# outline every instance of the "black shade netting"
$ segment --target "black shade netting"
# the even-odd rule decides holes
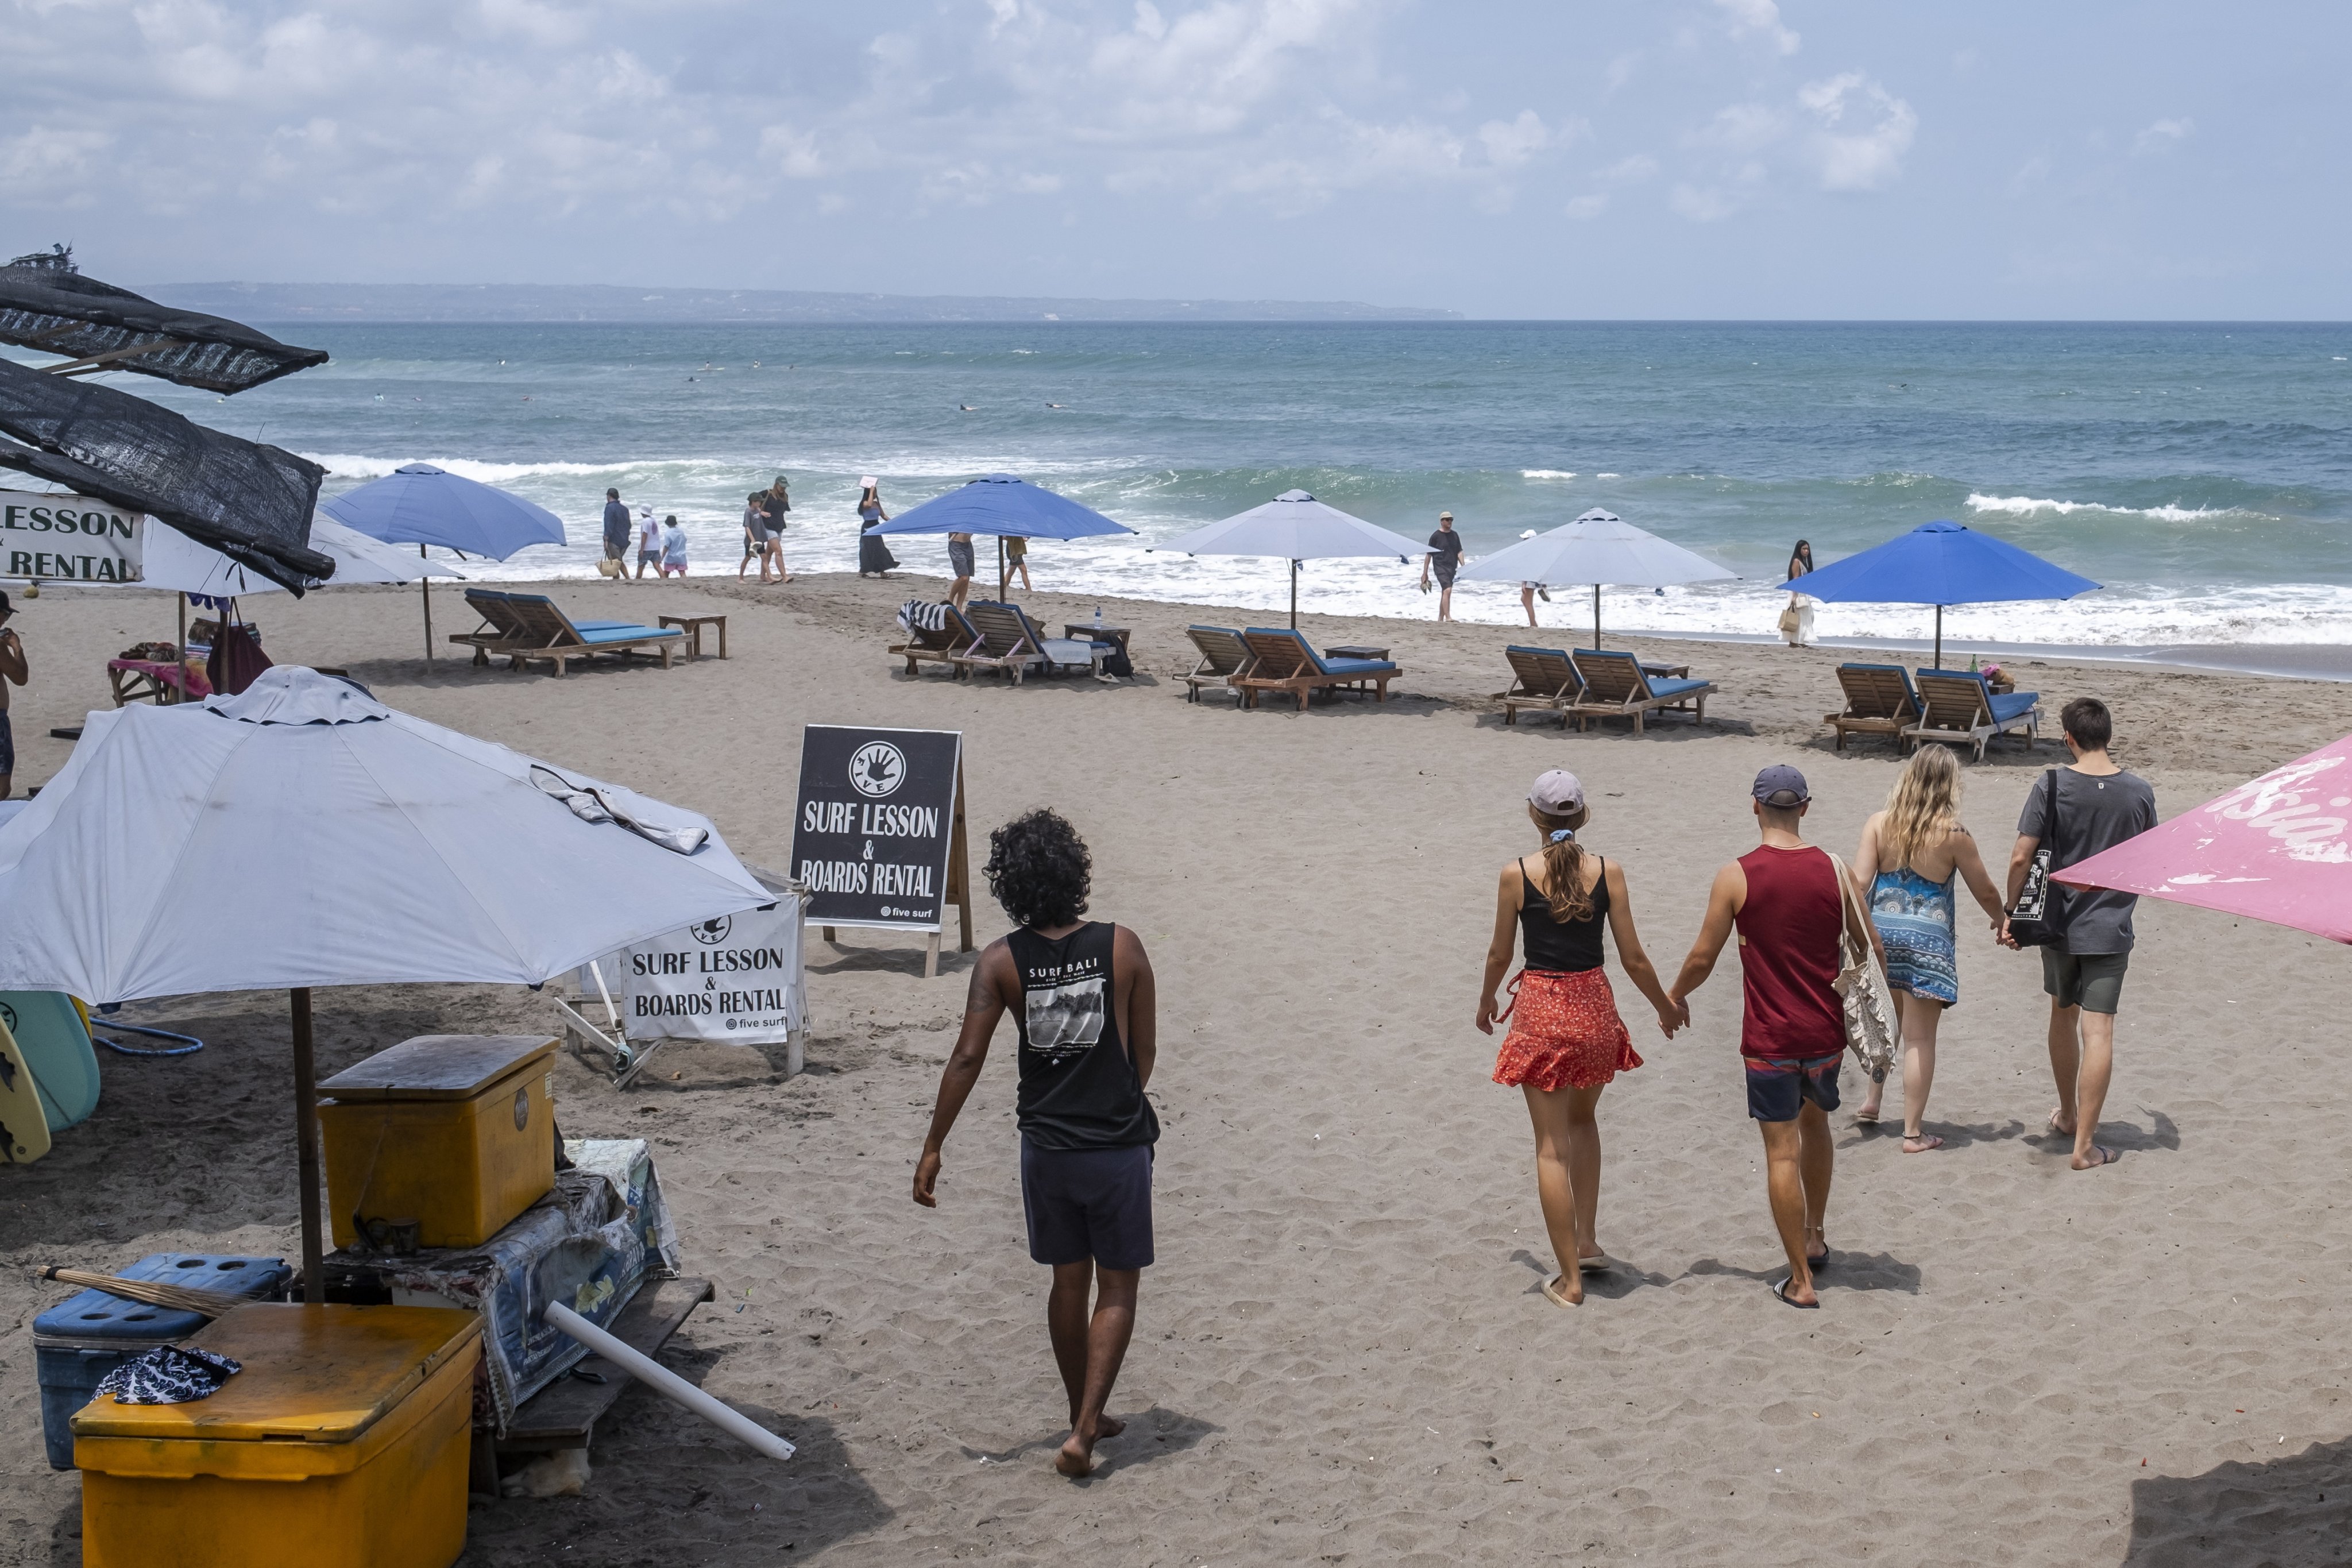
[[[278,447],[247,441],[200,426],[166,408],[108,387],[45,373],[0,359],[0,464],[153,517],[299,594],[333,573],[333,559],[309,547],[310,528],[324,468]]]
[[[288,346],[247,326],[218,317],[174,309],[79,274],[63,251],[21,257],[0,268],[0,342],[81,360],[109,356],[100,369],[134,372],[224,394],[234,394],[327,361],[327,352]]]

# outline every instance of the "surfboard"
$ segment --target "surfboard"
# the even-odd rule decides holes
[[[37,1085],[12,1035],[0,1023],[0,1157],[12,1163],[28,1163],[49,1152],[50,1138]]]
[[[0,1023],[7,1026],[39,1089],[45,1116],[52,1134],[84,1121],[96,1109],[100,1096],[99,1067],[88,1028],[74,998],[58,992],[0,992]]]

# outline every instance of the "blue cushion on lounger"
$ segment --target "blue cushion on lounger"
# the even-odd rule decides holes
[[[1654,698],[1669,698],[1683,692],[1703,688],[1709,683],[1704,680],[1659,678],[1652,678],[1648,683]]]
[[[2005,721],[2021,716],[2032,710],[2038,701],[2038,692],[2019,692],[2008,694],[1993,693],[1990,695],[1990,711],[1996,721]]]
[[[1398,667],[1392,661],[1325,658],[1319,660],[1324,673],[1331,675],[1364,675],[1395,670]]]
[[[623,623],[593,628],[577,627],[584,643],[593,644],[678,637],[685,634],[678,628],[656,629],[635,625]]]

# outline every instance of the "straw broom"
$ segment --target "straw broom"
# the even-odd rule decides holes
[[[117,1297],[170,1310],[190,1311],[215,1319],[241,1306],[251,1304],[247,1298],[158,1281],[133,1280],[90,1271],[51,1266],[38,1271],[38,1277],[79,1288],[96,1289]]]

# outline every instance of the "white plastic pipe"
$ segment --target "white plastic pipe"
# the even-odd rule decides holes
[[[779,1460],[789,1459],[795,1452],[793,1445],[762,1427],[561,1304],[550,1302],[543,1310],[546,1321],[677,1405],[714,1425],[764,1455]]]

